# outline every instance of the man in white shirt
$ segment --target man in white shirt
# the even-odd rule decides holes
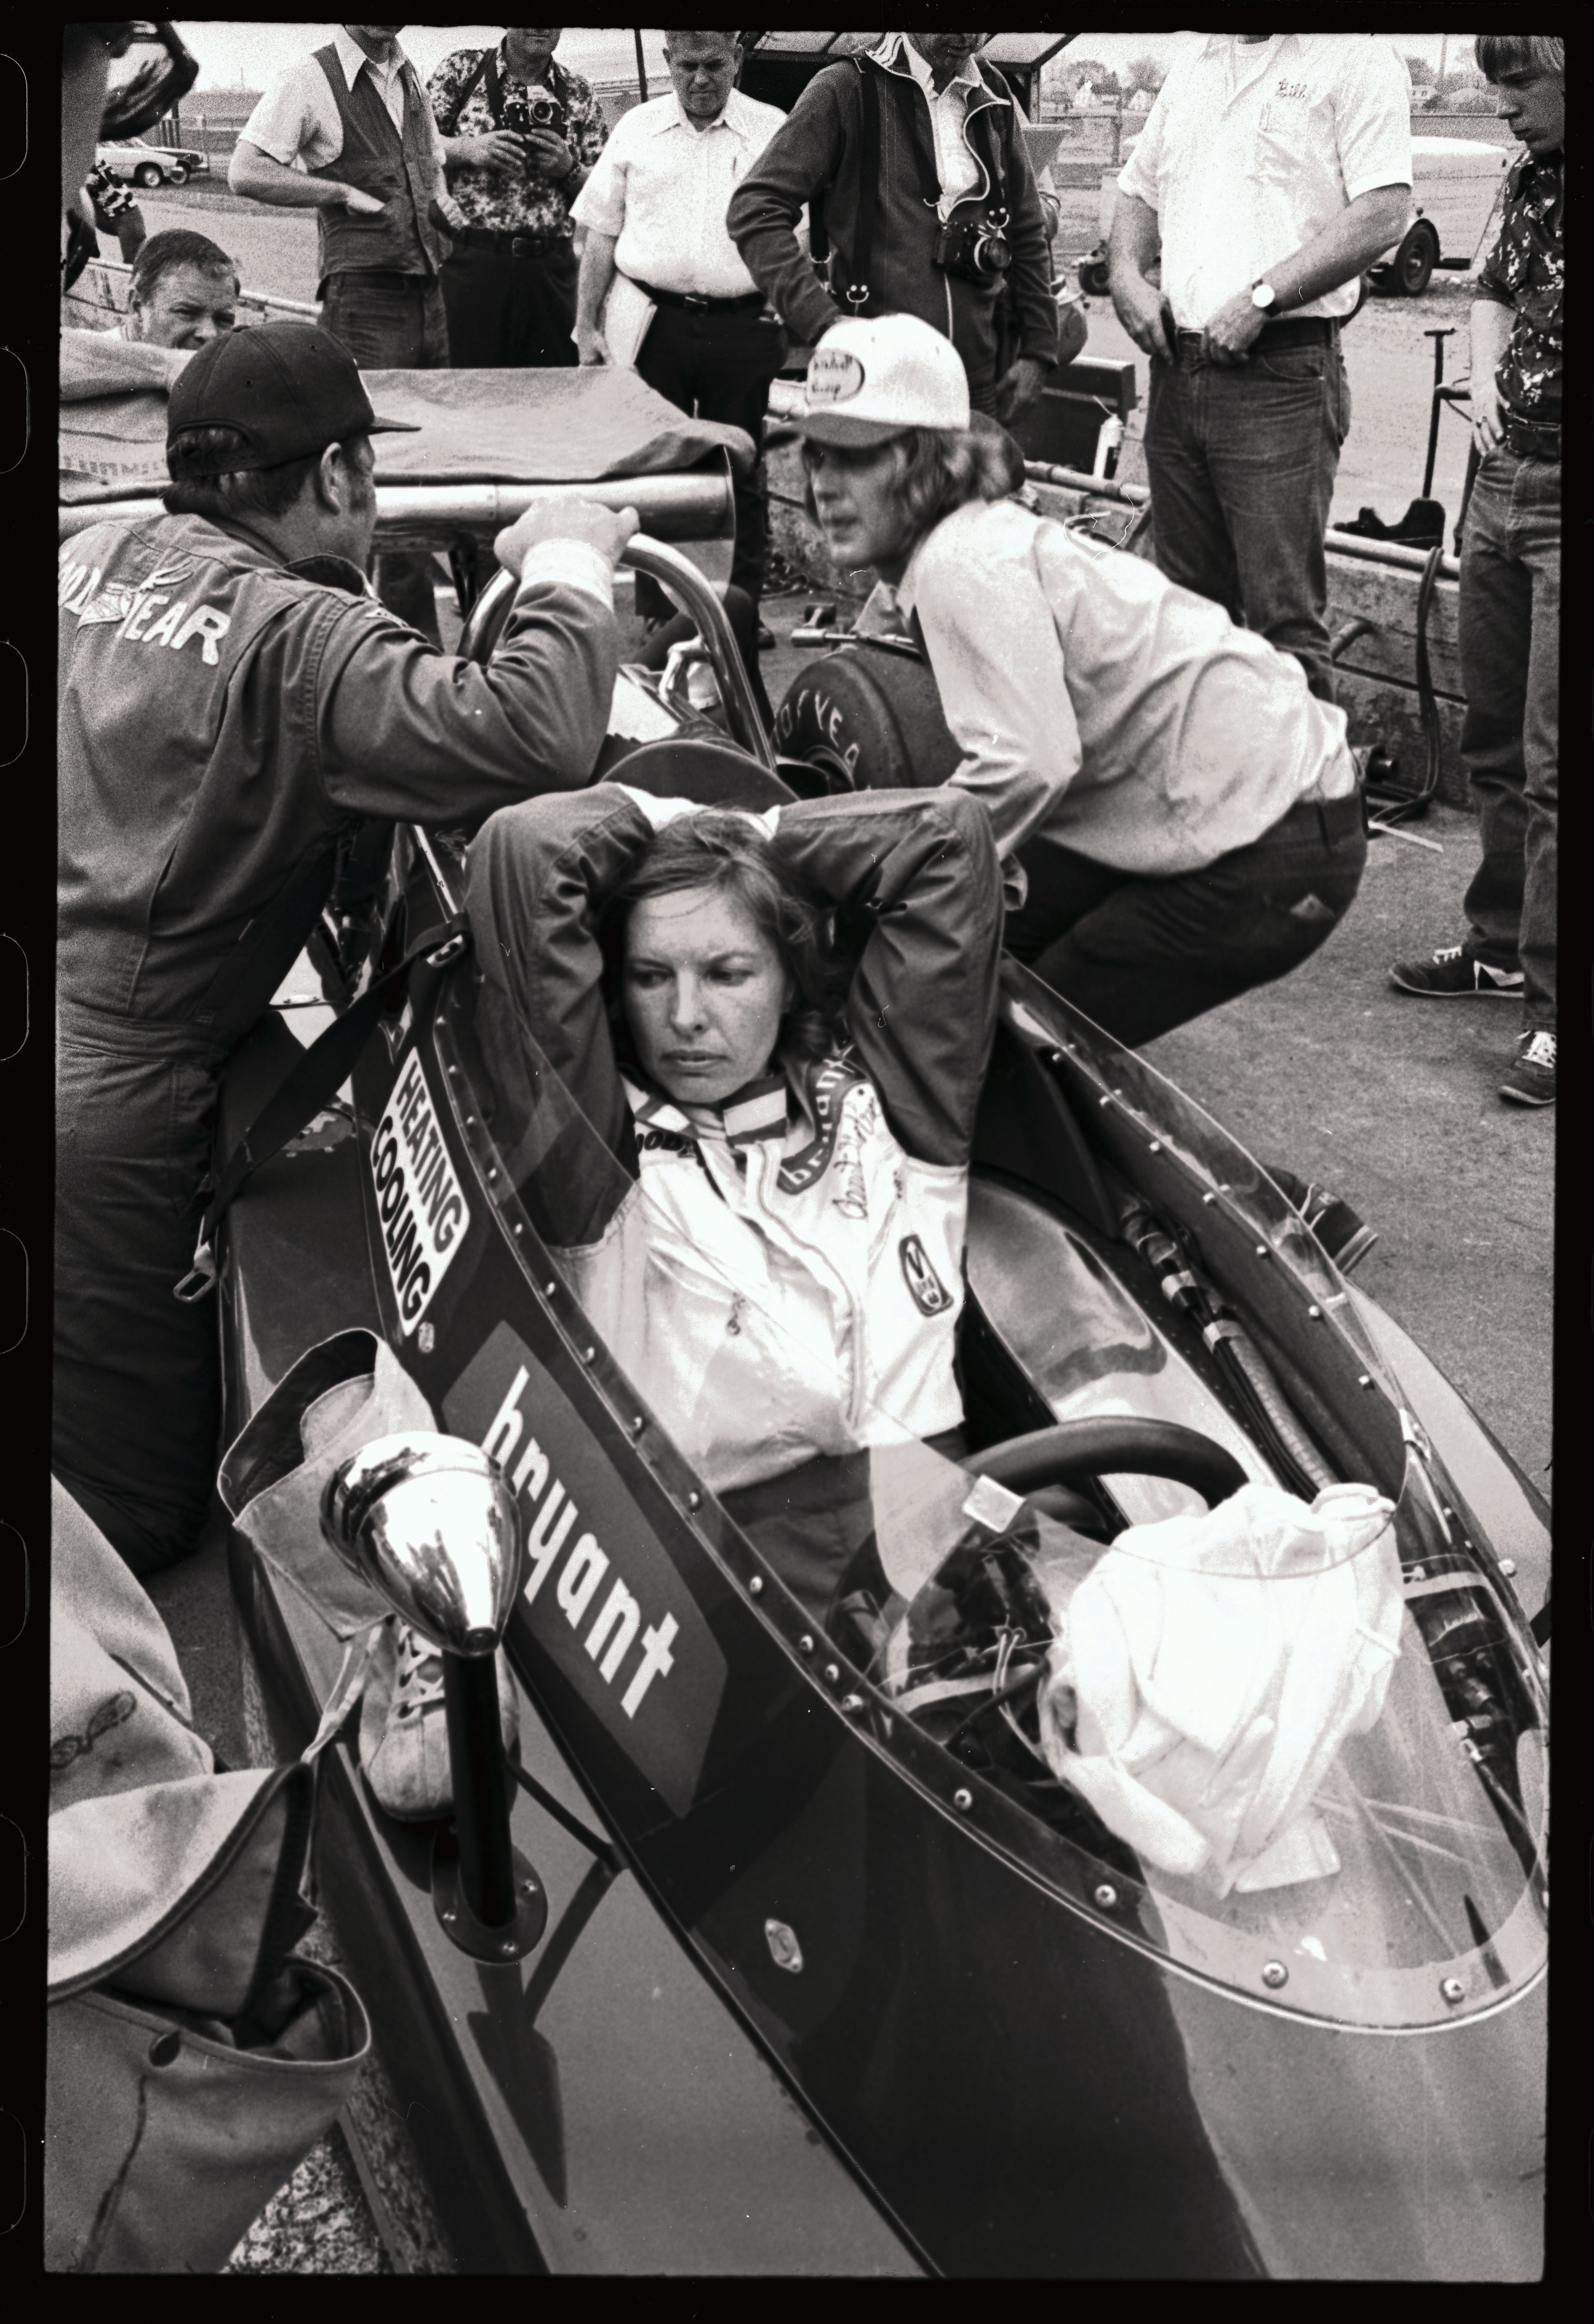
[[[447,367],[450,356],[439,275],[448,243],[438,215],[463,224],[444,181],[442,147],[428,101],[397,38],[401,25],[336,25],[331,42],[282,73],[267,88],[240,134],[227,178],[231,190],[253,200],[317,212],[320,322],[364,369]],[[378,558],[373,577],[383,604],[437,641],[438,635],[430,558],[423,553],[390,551]]]
[[[1324,534],[1350,407],[1339,331],[1357,305],[1359,273],[1403,234],[1411,209],[1410,88],[1404,63],[1382,39],[1369,34],[1211,34],[1175,62],[1120,180],[1110,247],[1113,301],[1125,328],[1151,360],[1146,448],[1157,563],[1171,579],[1210,597],[1304,664],[1313,693],[1334,700],[1327,629]],[[1161,246],[1161,290],[1145,278]]]
[[[578,283],[575,339],[583,365],[614,360],[603,328],[602,312],[616,272],[640,286],[656,308],[634,361],[639,375],[678,409],[742,429],[752,440],[756,466],[734,483],[736,541],[730,581],[758,603],[769,547],[762,432],[770,382],[785,358],[787,338],[725,229],[729,198],[786,119],[778,108],[747,98],[734,85],[742,60],[741,44],[733,32],[669,32],[665,51],[673,92],[622,115],[574,207],[572,217],[587,230]],[[660,591],[639,576],[638,611],[656,616],[670,610]]]

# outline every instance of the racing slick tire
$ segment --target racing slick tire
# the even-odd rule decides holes
[[[805,761],[821,770],[832,793],[867,788],[935,788],[947,781],[963,756],[945,723],[935,681],[928,664],[911,649],[893,643],[860,640],[816,660],[793,681],[776,714],[774,740],[782,757]]]

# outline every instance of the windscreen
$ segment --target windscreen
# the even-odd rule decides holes
[[[561,1276],[645,1408],[825,1639],[853,1717],[922,1784],[927,1740],[946,1786],[969,1785],[968,1822],[1121,1937],[1257,2003],[1353,2025],[1395,2029],[1442,2024],[1494,2006],[1535,1978],[1544,1959],[1544,1676],[1530,1634],[1486,1546],[1463,1536],[1442,1473],[1414,1425],[1397,1504],[1351,1478],[1305,1501],[1257,1480],[1213,1506],[1132,1526],[1100,1480],[1069,1471],[1020,1496],[979,1475],[964,1431],[926,1440],[869,1385],[851,1286],[819,1269],[824,1299],[791,1295],[790,1255],[711,1232],[690,1243],[652,1222],[646,1155],[640,1177],[622,1167],[545,1061],[534,1032],[501,990],[466,971],[452,979],[437,1028],[447,1084],[518,1263]],[[1299,1222],[1244,1152],[1133,1057],[1096,1035],[1090,1062],[1230,1191],[1241,1190],[1282,1243]],[[734,1157],[707,1151],[669,1157],[711,1182],[705,1200],[737,1213]],[[1134,1469],[1127,1442],[1101,1457],[1108,1474]]]

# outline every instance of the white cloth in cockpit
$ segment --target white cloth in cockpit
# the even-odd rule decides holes
[[[1200,1875],[1219,1895],[1279,1886],[1337,1872],[1340,1861],[1313,1798],[1342,1741],[1377,1723],[1397,1655],[1403,1605],[1390,1505],[1368,1486],[1335,1485],[1307,1505],[1276,1487],[1249,1484],[1212,1510],[1128,1529],[1073,1594],[1041,1700],[1041,1735],[1050,1764],[1148,1864],[1182,1877]]]

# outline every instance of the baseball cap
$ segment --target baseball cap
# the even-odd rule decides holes
[[[815,348],[806,374],[804,410],[794,418],[799,431],[817,440],[844,446],[878,444],[910,427],[967,431],[972,418],[965,367],[948,339],[916,317],[898,314],[873,318],[848,318],[830,327]]]
[[[318,454],[329,445],[360,434],[419,430],[417,424],[380,418],[373,411],[354,360],[335,337],[313,325],[284,319],[237,329],[212,339],[191,356],[174,382],[169,394],[167,461],[175,481],[187,464],[181,439],[189,430],[222,426],[239,431],[246,447],[229,461],[237,471],[264,468]]]

